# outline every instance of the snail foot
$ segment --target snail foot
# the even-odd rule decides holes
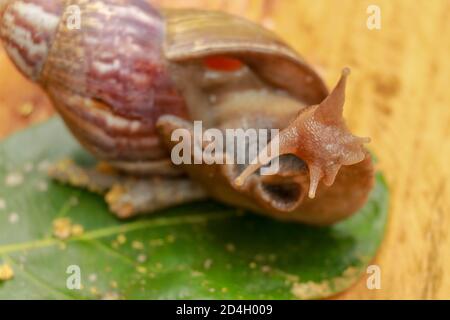
[[[78,165],[71,159],[63,159],[50,166],[48,173],[50,177],[59,182],[70,186],[87,190],[104,196],[104,198],[110,209],[118,218],[125,219],[141,215],[154,213],[156,211],[182,204],[205,199],[206,195],[201,187],[187,178],[180,178],[153,176],[141,178],[134,176],[122,174],[109,165],[104,163],[100,163],[95,167],[82,167]]]

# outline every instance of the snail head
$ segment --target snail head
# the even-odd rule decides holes
[[[357,164],[365,159],[366,155],[362,144],[370,142],[370,139],[357,137],[350,133],[343,119],[343,109],[345,101],[346,82],[351,70],[347,68],[342,71],[342,75],[337,85],[328,97],[318,105],[307,107],[300,112],[295,120],[267,145],[268,150],[262,151],[271,155],[265,162],[255,161],[244,170],[235,181],[237,186],[243,186],[248,178],[263,166],[267,165],[270,161],[277,157],[289,154],[294,155],[305,162],[309,170],[309,197],[314,198],[321,179],[326,186],[332,186],[341,167]],[[275,152],[275,143],[279,145],[279,152]]]
[[[343,118],[346,82],[351,70],[345,69],[336,87],[320,104],[307,107],[295,101],[286,102],[284,98],[277,97],[273,99],[266,95],[246,97],[246,93],[238,92],[235,99],[215,110],[221,112],[228,109],[232,120],[223,122],[228,117],[220,116],[221,130],[232,128],[281,128],[273,121],[288,108],[294,113],[287,113],[294,121],[284,120],[280,121],[286,126],[277,136],[268,137],[266,146],[255,159],[246,159],[246,165],[240,165],[235,162],[225,160],[224,164],[212,165],[186,165],[186,169],[194,179],[199,180],[213,196],[224,202],[257,210],[262,207],[266,212],[279,213],[288,218],[290,214],[310,202],[306,198],[324,197],[326,188],[320,186],[321,181],[327,186],[332,186],[343,166],[351,166],[366,160],[367,154],[363,146],[370,139],[355,137],[348,129]],[[185,128],[192,132],[192,124],[188,121],[164,115],[158,123],[163,139],[172,150],[176,143],[171,140],[171,133],[178,128]],[[276,159],[280,160],[277,173],[264,174],[261,169]],[[347,177],[348,170],[343,170],[343,177]],[[249,105],[254,105],[255,109],[250,109]]]

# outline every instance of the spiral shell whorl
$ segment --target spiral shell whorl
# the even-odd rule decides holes
[[[55,106],[75,136],[97,158],[113,162],[144,162],[166,157],[166,151],[158,139],[155,125],[161,114],[172,114],[186,118],[187,112],[184,100],[172,83],[163,50],[165,26],[164,19],[156,9],[146,0],[71,0],[66,2],[67,6],[62,15],[54,40],[41,73],[39,81],[49,95]],[[79,27],[72,28],[70,7],[78,9],[81,18]]]
[[[27,77],[33,80],[38,80],[42,69],[44,65],[59,23],[63,6],[61,1],[35,0],[19,0],[17,1],[4,1],[0,2],[0,37],[7,52],[21,72]]]

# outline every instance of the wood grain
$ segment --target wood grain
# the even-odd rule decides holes
[[[343,299],[450,299],[450,165],[450,64],[448,57],[450,50],[450,2],[445,0],[426,1],[390,0],[363,1],[353,0],[336,1],[330,0],[313,1],[305,0],[159,0],[164,4],[227,10],[265,24],[274,29],[321,70],[330,85],[334,84],[343,66],[351,66],[353,73],[350,80],[346,111],[349,126],[359,135],[373,137],[372,147],[379,159],[379,169],[385,173],[391,190],[390,220],[384,243],[375,263],[382,268],[382,290],[367,290],[365,277],[351,289],[337,297]],[[2,51],[0,55],[0,136],[4,136],[31,123],[40,121],[51,114],[51,107],[41,91],[21,77],[10,64]],[[371,31],[366,27],[367,7],[371,4],[378,4],[382,11],[382,30]],[[27,102],[34,106],[30,117],[24,112]]]

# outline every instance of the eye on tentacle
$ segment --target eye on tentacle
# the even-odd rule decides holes
[[[340,169],[343,165],[348,166],[356,164],[364,160],[366,156],[363,145],[370,142],[370,138],[362,138],[354,136],[346,126],[343,116],[343,110],[345,99],[346,82],[351,70],[345,67],[338,83],[332,92],[321,104],[309,107],[301,111],[293,122],[286,128],[280,132],[279,136],[275,137],[252,163],[236,178],[235,183],[238,187],[242,186],[251,175],[277,157],[286,154],[293,154],[303,160],[308,166],[310,179],[309,197],[314,198],[320,181],[323,180],[324,184],[329,186],[333,184]],[[270,155],[265,161],[261,161],[263,155]]]

